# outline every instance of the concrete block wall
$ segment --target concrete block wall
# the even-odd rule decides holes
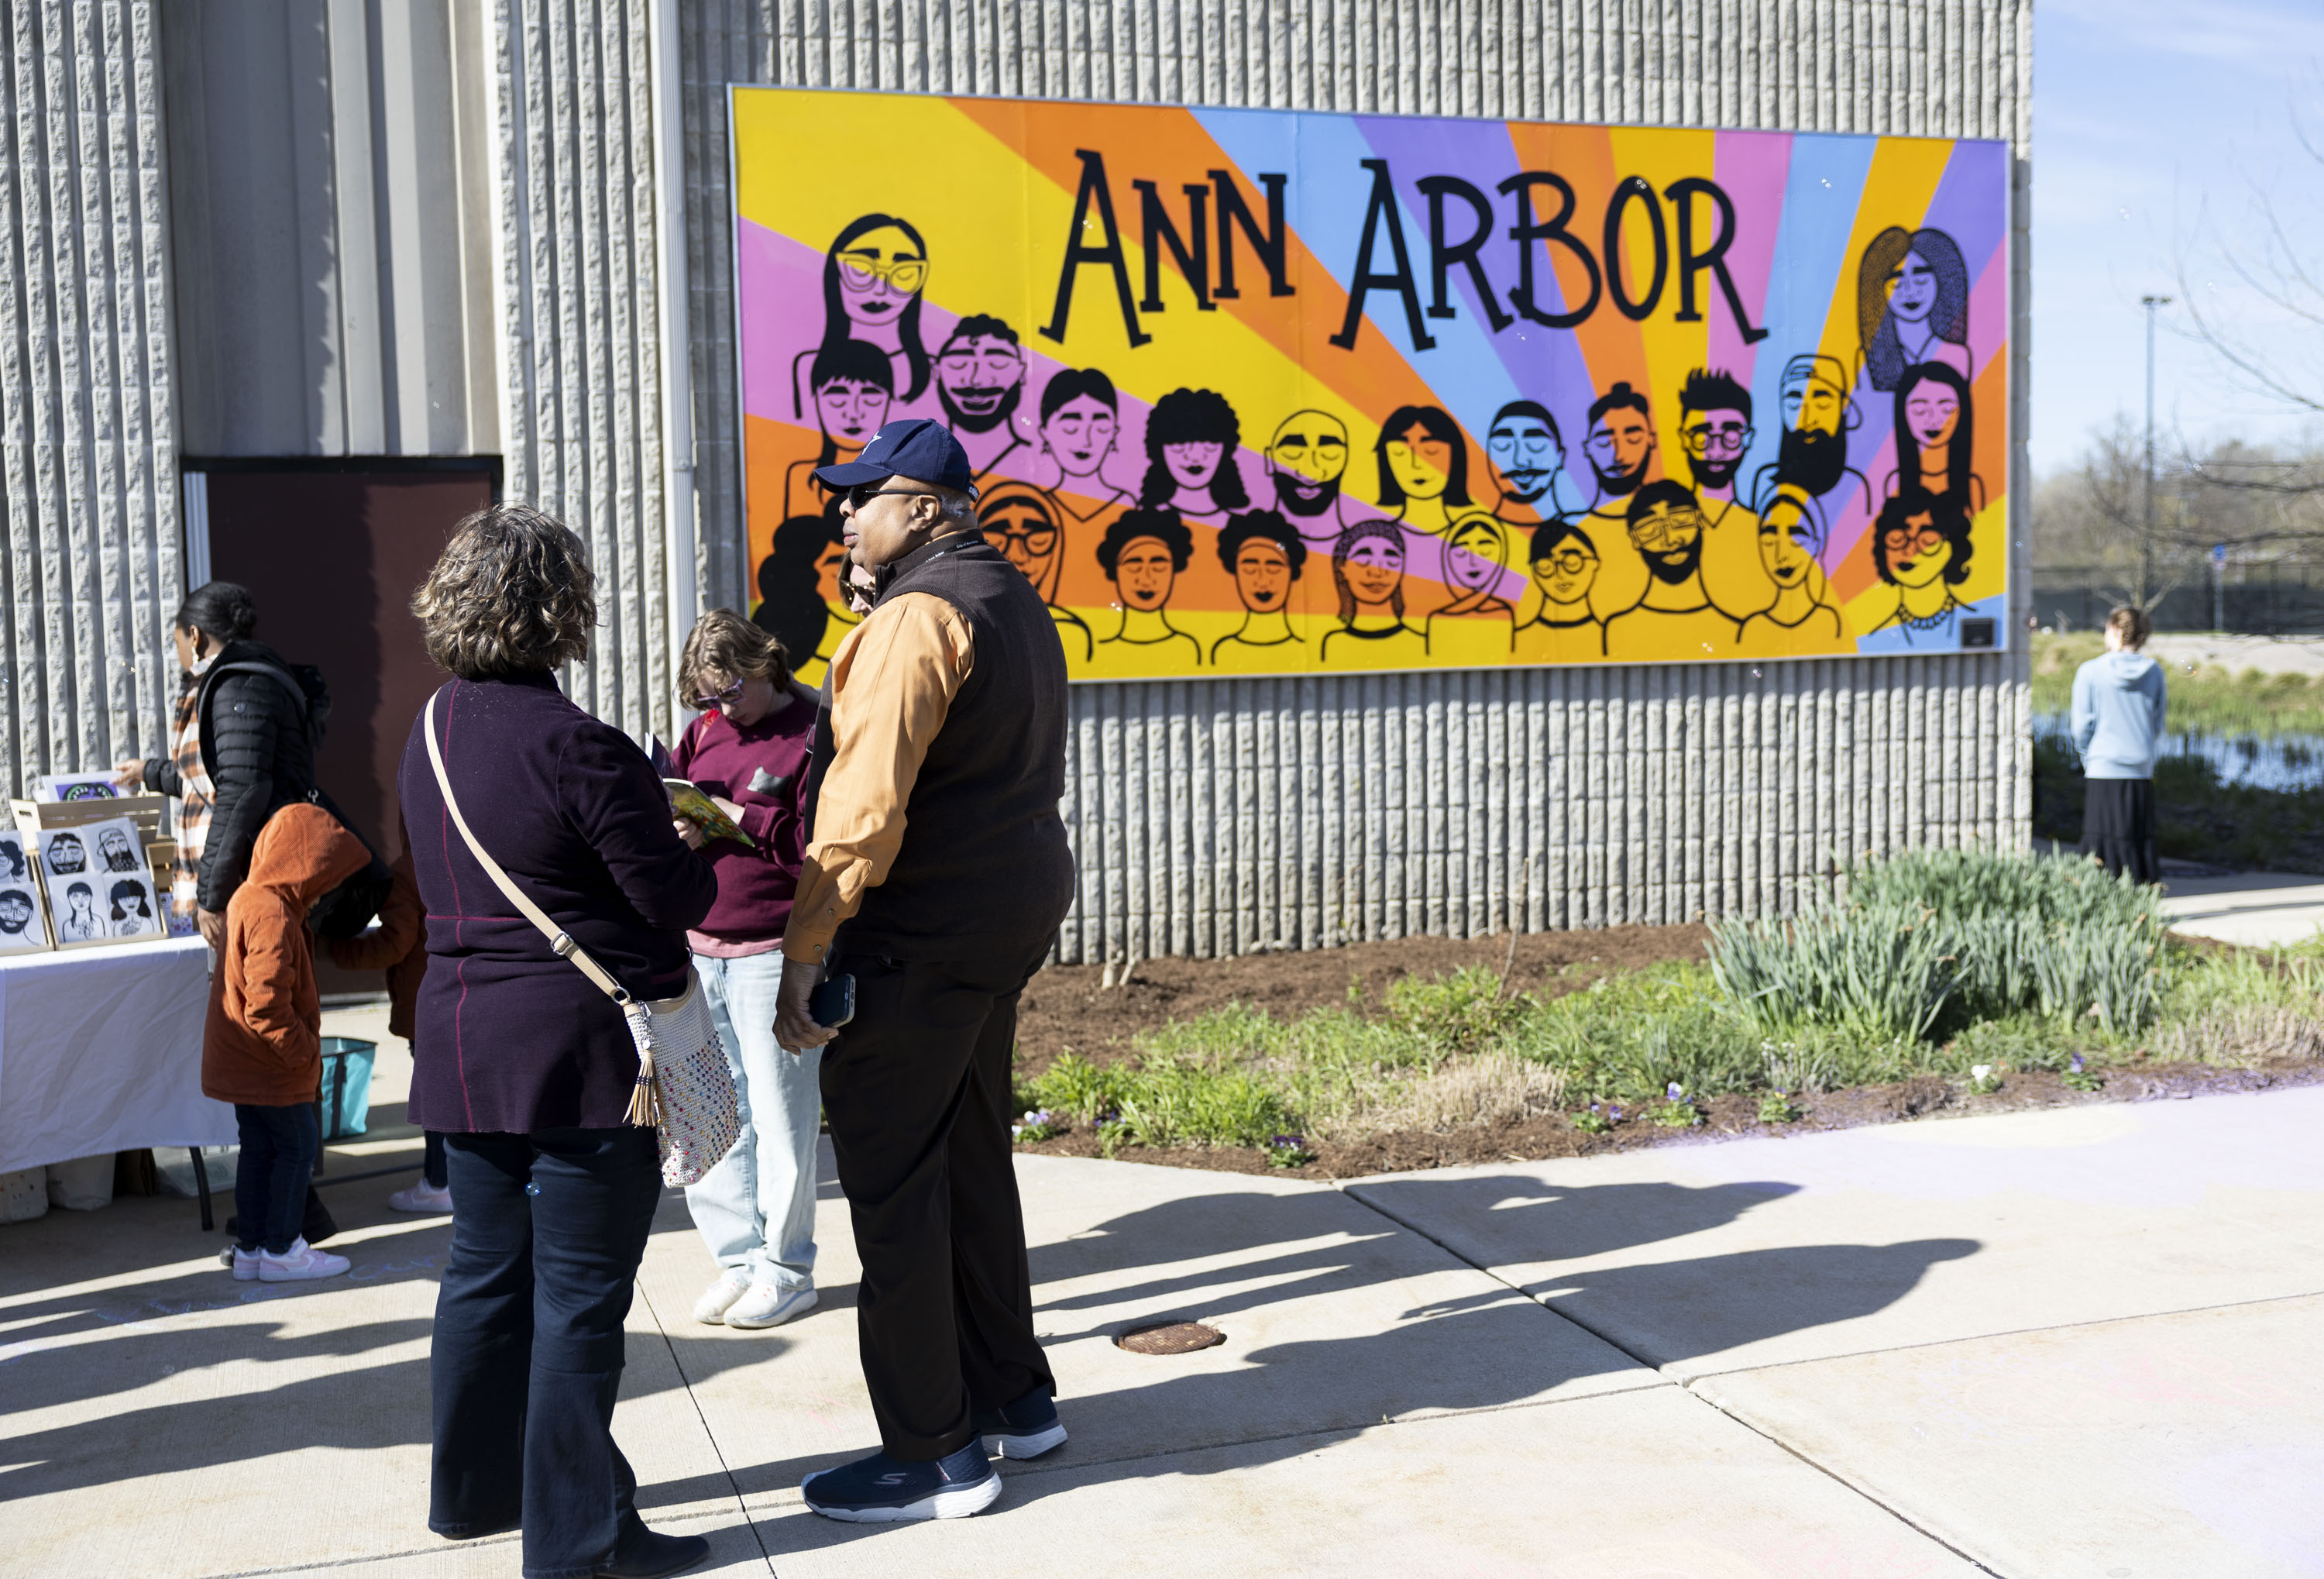
[[[175,677],[164,625],[182,594],[177,464],[179,439],[170,320],[169,218],[155,5],[144,0],[11,0],[0,8],[0,508],[8,543],[0,582],[0,774],[12,791],[42,772],[71,771],[138,752],[157,752]]]

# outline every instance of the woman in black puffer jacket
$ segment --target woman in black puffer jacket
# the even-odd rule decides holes
[[[275,809],[309,798],[317,788],[305,692],[300,679],[274,650],[253,639],[258,614],[248,591],[235,584],[212,580],[188,595],[176,617],[173,637],[185,674],[171,756],[125,762],[116,771],[122,780],[181,799],[180,845],[189,819],[200,821],[194,875],[199,928],[215,948],[222,940],[226,903],[245,878],[257,836]]]

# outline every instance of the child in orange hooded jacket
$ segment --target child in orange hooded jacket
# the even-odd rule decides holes
[[[254,844],[248,876],[230,900],[205,1029],[201,1082],[205,1095],[235,1104],[241,1143],[235,1187],[238,1232],[232,1272],[238,1280],[289,1281],[335,1276],[349,1269],[348,1260],[311,1247],[300,1233],[308,1187],[321,1140],[315,1112],[320,1076],[320,1004],[309,912],[316,901],[367,864],[370,854],[361,841],[319,807],[302,802],[283,807],[269,818]]]

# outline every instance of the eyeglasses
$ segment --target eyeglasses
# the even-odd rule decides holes
[[[1702,528],[1700,513],[1688,511],[1656,516],[1629,525],[1628,531],[1633,541],[1641,544],[1695,537]]]
[[[1595,560],[1577,549],[1568,549],[1558,553],[1537,559],[1534,561],[1536,567],[1549,566],[1566,576],[1578,575]]]
[[[739,704],[742,697],[745,680],[738,679],[713,695],[696,696],[692,704],[697,710],[708,711],[724,705]]]
[[[860,292],[871,290],[876,282],[885,282],[894,290],[905,294],[916,294],[925,282],[928,265],[925,259],[899,258],[884,263],[874,260],[849,256],[841,258],[840,280],[844,288]]]
[[[1714,428],[1705,424],[1688,428],[1682,432],[1683,439],[1688,450],[1697,452],[1739,452],[1745,446],[1749,429],[1738,427]]]
[[[847,489],[843,497],[847,507],[858,512],[872,498],[889,495],[912,497],[923,496],[935,497],[926,490],[883,488],[864,483]]]
[[[1046,556],[1055,546],[1056,536],[1055,528],[1045,526],[1014,528],[1003,526],[997,522],[984,524],[982,529],[989,540],[997,540],[999,544],[1016,544],[1030,556]]]
[[[1892,553],[1910,549],[1916,554],[1932,551],[1946,541],[1944,532],[1932,526],[1914,530],[1900,527],[1888,529],[1882,533],[1882,541]]]

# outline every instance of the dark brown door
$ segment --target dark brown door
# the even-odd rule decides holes
[[[333,706],[318,763],[318,780],[384,859],[402,850],[396,779],[413,719],[445,676],[427,660],[409,604],[458,520],[492,502],[492,471],[211,470],[207,479],[212,576],[245,586],[260,610],[257,636],[289,660],[317,665],[328,682]],[[352,980],[326,970],[325,992],[378,991],[377,976]]]

